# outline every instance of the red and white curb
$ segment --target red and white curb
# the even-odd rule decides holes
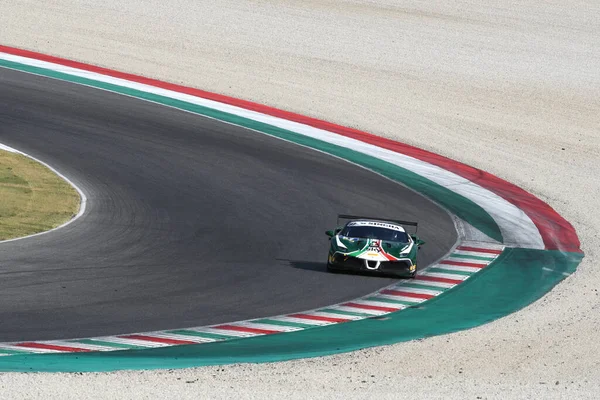
[[[313,310],[277,316],[208,326],[120,335],[78,339],[0,343],[0,356],[24,354],[62,353],[145,349],[178,345],[200,344],[258,336],[290,332],[370,318],[379,317],[411,307],[421,306],[428,301],[461,284],[488,266],[502,253],[504,246],[477,242],[463,242],[446,257],[419,273],[414,279],[401,281],[371,294],[355,300]]]

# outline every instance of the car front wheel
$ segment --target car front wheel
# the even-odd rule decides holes
[[[333,267],[328,261],[327,263],[327,272],[332,273],[336,273],[339,271]]]

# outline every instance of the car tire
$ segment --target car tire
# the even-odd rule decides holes
[[[332,273],[336,273],[339,271],[333,267],[328,261],[327,264],[327,268],[326,266],[327,272]]]

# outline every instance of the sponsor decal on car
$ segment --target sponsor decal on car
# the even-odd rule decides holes
[[[395,230],[404,232],[404,230],[401,226],[387,223],[383,222],[371,221],[355,221],[348,223],[348,226],[369,226],[380,227]]]

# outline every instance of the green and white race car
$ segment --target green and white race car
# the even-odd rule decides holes
[[[344,219],[350,220],[343,226],[331,231],[326,231],[326,235],[330,238],[331,243],[327,263],[327,270],[331,272],[351,271],[377,273],[402,277],[415,277],[417,270],[417,256],[418,250],[425,242],[416,236],[417,223],[404,221],[347,215],[339,215],[337,220]],[[415,226],[415,234],[408,234],[403,225]]]

